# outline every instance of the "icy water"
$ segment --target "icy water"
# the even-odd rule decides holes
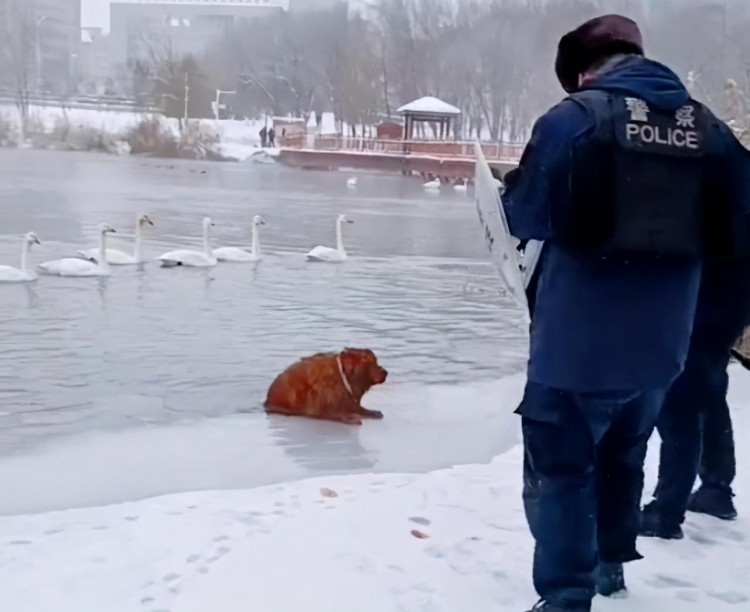
[[[519,317],[498,290],[498,282],[483,245],[472,199],[449,189],[436,196],[423,191],[419,181],[392,176],[360,174],[357,190],[346,188],[347,173],[315,173],[257,164],[210,164],[30,151],[0,151],[1,263],[18,266],[21,234],[33,229],[43,242],[31,254],[33,263],[74,254],[77,249],[96,246],[96,224],[106,221],[119,231],[111,245],[131,252],[136,212],[147,212],[156,224],[144,233],[144,251],[150,259],[172,248],[199,246],[201,218],[208,213],[214,220],[213,244],[249,246],[251,216],[261,214],[267,224],[260,234],[264,258],[260,264],[221,264],[212,270],[164,269],[151,262],[142,269],[117,267],[109,279],[68,279],[44,277],[30,286],[0,285],[0,467],[1,513],[116,501],[184,489],[248,486],[310,474],[354,470],[414,471],[486,459],[508,441],[507,413],[491,381],[522,369],[525,348]],[[386,411],[386,420],[357,429],[298,420],[266,418],[260,406],[274,375],[302,355],[346,346],[371,346],[392,374],[387,385],[372,392],[370,404]],[[350,260],[342,265],[308,264],[303,256],[313,245],[335,243],[335,216],[345,212],[355,223],[344,228]]]

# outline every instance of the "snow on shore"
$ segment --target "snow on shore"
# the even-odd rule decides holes
[[[530,576],[532,546],[521,505],[521,450],[517,447],[484,465],[462,466],[424,474],[330,476],[245,490],[186,493],[109,506],[0,518],[0,597],[3,612],[299,612],[525,612],[535,599]],[[696,515],[688,517],[685,540],[679,542],[643,541],[639,546],[646,559],[627,568],[631,597],[617,601],[596,600],[594,609],[603,612],[711,612],[750,610],[750,490],[748,472],[750,465],[750,376],[738,367],[731,368],[731,393],[739,457],[738,503],[741,519],[731,524]],[[652,490],[657,457],[651,448],[646,494]]]
[[[144,120],[158,118],[175,136],[179,135],[179,120],[167,118],[160,114],[135,112],[126,110],[99,110],[92,108],[64,108],[58,105],[40,106],[32,104],[29,108],[29,119],[32,127],[48,134],[64,123],[73,128],[91,128],[113,138],[125,138],[131,130]],[[263,119],[227,120],[199,119],[202,128],[216,134],[219,139],[219,153],[227,157],[243,161],[262,151],[260,147],[260,130],[265,125],[270,126],[270,122]],[[332,113],[323,113],[321,126],[316,126],[314,117],[310,117],[309,128],[324,134],[336,133],[335,119]],[[20,123],[18,110],[13,104],[0,103],[0,118],[11,123],[17,130]],[[276,151],[271,149],[266,151],[273,157]]]

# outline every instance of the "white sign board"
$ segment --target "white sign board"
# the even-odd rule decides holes
[[[475,198],[478,215],[488,249],[503,282],[504,287],[528,318],[528,303],[526,297],[524,275],[521,270],[519,253],[516,248],[518,241],[512,238],[502,204],[499,188],[501,184],[492,175],[478,141],[475,145],[476,157],[475,184]]]

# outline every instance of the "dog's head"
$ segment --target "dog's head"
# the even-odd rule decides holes
[[[346,348],[340,355],[341,362],[344,372],[351,384],[365,391],[375,385],[384,383],[388,375],[388,371],[380,366],[373,351],[366,349]]]

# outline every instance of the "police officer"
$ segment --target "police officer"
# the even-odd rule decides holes
[[[643,57],[642,35],[635,21],[611,14],[589,21],[560,39],[555,73],[570,96],[538,120],[518,168],[507,175],[503,203],[514,237],[546,241],[536,275],[527,386],[520,408],[525,451],[524,504],[535,545],[533,579],[541,599],[533,610],[589,612],[594,594],[611,595],[625,589],[623,564],[641,558],[636,549],[646,447],[668,388],[684,368],[695,313],[704,251],[713,243],[729,243],[729,204],[721,182],[740,178],[720,174],[734,136],[703,106],[692,100],[678,77],[666,67]],[[710,233],[703,222],[709,199],[713,209]]]
[[[728,379],[727,370],[731,349],[744,328],[750,321],[750,263],[747,258],[723,257],[707,260],[704,266],[694,329],[685,370],[669,391],[656,427],[662,440],[658,482],[653,501],[643,509],[641,535],[666,539],[680,539],[684,536],[681,526],[687,510],[708,514],[723,520],[732,520],[738,516],[732,500],[733,495],[731,484],[735,476],[736,468],[731,418],[727,401]],[[698,473],[702,479],[700,488],[690,496]],[[738,157],[748,158],[748,152],[738,149]]]

